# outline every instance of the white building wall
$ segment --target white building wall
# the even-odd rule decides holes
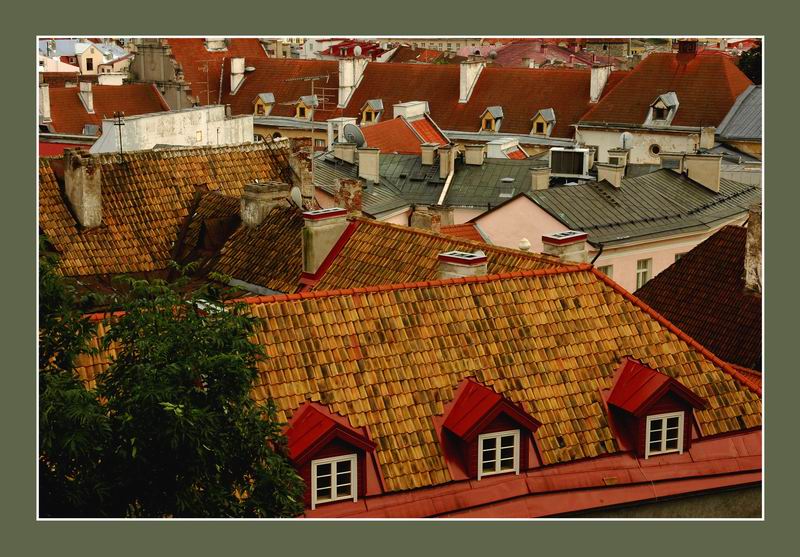
[[[146,150],[158,145],[193,146],[210,146],[248,143],[253,141],[253,115],[225,117],[225,106],[217,106],[199,107],[175,111],[143,115],[126,118],[122,127],[122,142],[124,151]],[[114,152],[119,151],[119,131],[112,118],[103,120],[102,135],[89,151],[93,153]]]
[[[660,158],[650,153],[651,145],[657,144],[662,152],[679,152],[684,153],[695,152],[699,145],[700,136],[699,132],[673,133],[661,133],[651,130],[626,130],[632,135],[633,139],[628,162],[632,164],[659,164]],[[621,136],[623,132],[619,130],[605,130],[578,128],[576,132],[576,141],[585,145],[598,147],[598,155],[597,162],[608,162],[608,150],[622,147]]]

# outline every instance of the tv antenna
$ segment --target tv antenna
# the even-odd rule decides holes
[[[113,112],[114,121],[113,125],[117,127],[118,131],[119,148],[119,152],[120,162],[124,162],[123,152],[122,126],[126,125],[125,124],[124,119],[124,112]]]

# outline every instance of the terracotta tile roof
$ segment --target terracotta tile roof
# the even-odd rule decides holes
[[[333,289],[434,280],[437,276],[439,253],[456,250],[470,252],[482,250],[488,255],[488,273],[501,273],[513,271],[561,267],[561,263],[557,258],[489,245],[482,242],[460,239],[433,232],[366,219],[358,218],[358,227],[314,287],[317,291]]]
[[[40,72],[39,74],[43,83],[47,83],[50,88],[61,87],[65,87],[67,82],[77,83],[79,81],[98,83],[98,77],[89,75],[81,75],[77,69],[75,72]]]
[[[346,419],[354,429],[365,428],[376,447],[376,454],[388,492],[443,484],[452,481],[432,421],[454,397],[457,385],[470,377],[506,398],[542,424],[535,435],[544,466],[617,453],[621,450],[609,427],[600,390],[609,389],[622,358],[631,357],[677,381],[710,404],[694,414],[703,437],[761,426],[760,392],[748,388],[740,375],[609,279],[588,265],[522,272],[491,276],[324,292],[259,297],[246,300],[253,315],[262,319],[253,339],[264,347],[268,357],[259,362],[259,377],[252,396],[260,402],[272,397],[278,406],[278,419],[286,422],[309,400]],[[109,351],[80,357],[77,372],[90,384],[114,354],[114,347]],[[98,336],[105,334],[107,324],[99,323]]]
[[[245,57],[245,66],[249,66],[258,60],[266,59],[267,55],[258,39],[244,38],[232,38],[228,40],[228,50],[214,51],[206,50],[204,39],[200,38],[171,38],[165,40],[172,50],[172,57],[180,64],[184,77],[184,81],[190,85],[192,95],[199,98],[201,104],[217,104],[220,97],[219,87],[223,61],[225,65],[224,76],[222,80],[224,85],[223,94],[230,89],[230,59],[236,57]],[[248,111],[236,113],[252,113],[252,105]],[[247,102],[252,102],[254,96]]]
[[[442,145],[449,143],[449,141],[441,132],[436,125],[428,116],[411,122],[411,125],[420,136],[424,142]]]
[[[221,250],[219,259],[213,270],[246,282],[281,292],[294,292],[298,289],[300,276],[302,269],[302,233],[304,221],[300,210],[287,204],[272,209],[258,228],[251,229],[245,226],[239,227],[230,237]]]
[[[40,206],[40,227],[61,255],[60,270],[66,276],[143,272],[164,269],[172,256],[173,244],[198,186],[237,197],[242,193],[245,184],[257,180],[287,180],[288,164],[288,147],[270,143],[227,147],[190,148],[126,153],[122,164],[116,154],[94,156],[102,171],[102,224],[96,228],[85,230],[80,229],[69,209],[54,169],[63,165],[61,159],[41,159],[39,168]]]
[[[386,61],[389,63],[459,63],[467,59],[465,56],[460,56],[447,52],[430,49],[420,49],[409,46],[401,45],[395,51],[389,60]]]
[[[584,122],[599,122],[633,124],[643,124],[647,116],[650,104],[661,94],[673,91],[678,95],[679,107],[672,122],[672,126],[718,126],[741,93],[753,83],[736,67],[734,60],[726,54],[710,51],[703,51],[694,56],[684,54],[662,53],[653,53],[638,64],[620,84],[602,98],[598,104],[579,119]]]
[[[528,157],[525,151],[518,147],[505,151],[507,158],[517,160],[524,160],[528,158]]]
[[[408,122],[401,117],[380,122],[361,128],[365,138],[367,147],[380,149],[381,153],[412,154],[420,154],[422,141]]]
[[[89,114],[80,99],[78,87],[56,87],[50,89],[51,129],[56,133],[81,135],[86,124],[101,126],[103,117],[112,117],[115,111],[122,111],[128,116],[168,111],[169,107],[153,84],[126,84],[117,86],[92,85],[94,114]]]
[[[761,370],[762,332],[761,295],[745,292],[744,273],[744,259],[747,228],[739,226],[725,226],[659,274],[637,291],[636,295],[722,359],[733,364],[756,370]]]
[[[464,223],[466,224],[454,225],[447,225],[441,226],[441,233],[447,235],[469,240],[481,242],[485,242],[486,241],[481,235],[474,223]]]

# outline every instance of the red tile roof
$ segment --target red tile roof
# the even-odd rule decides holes
[[[661,94],[673,91],[677,94],[679,105],[677,112],[672,122],[673,126],[718,126],[740,94],[752,83],[737,67],[732,57],[719,52],[703,51],[696,55],[667,53],[653,53],[637,65],[626,79],[602,98],[598,104],[580,118],[580,121],[633,124],[643,124],[646,119],[650,104]]]
[[[509,402],[496,392],[472,380],[467,380],[458,393],[457,398],[444,423],[445,427],[462,438],[468,438],[473,436],[480,426],[495,417],[501,412],[505,412],[516,421],[532,430],[536,430],[541,424],[515,405]]]
[[[441,226],[441,233],[447,235],[470,240],[482,242],[486,241],[481,235],[474,223],[464,223],[466,224],[454,225],[447,225]]]
[[[173,57],[181,66],[185,81],[190,84],[191,94],[199,98],[201,104],[218,104],[220,96],[219,87],[222,75],[223,93],[229,90],[230,82],[230,59],[236,57],[245,57],[245,66],[251,66],[255,61],[266,59],[267,55],[258,39],[242,38],[232,38],[228,40],[228,50],[216,51],[206,50],[204,38],[171,38],[164,41],[171,47]],[[252,105],[249,111],[236,113],[252,113]],[[223,59],[225,67],[223,75],[222,70]],[[254,95],[248,102],[253,101]]]
[[[727,225],[689,252],[638,290],[635,295],[641,299],[725,361],[750,369],[761,370],[762,330],[761,295],[746,292],[743,278],[746,237],[746,227]]]
[[[394,119],[382,121],[371,125],[362,127],[362,131],[366,140],[366,147],[379,148],[382,153],[411,154],[421,154],[420,146],[422,142],[420,138],[405,119],[401,117]]]
[[[525,151],[518,147],[505,151],[506,156],[510,159],[519,160],[524,160],[528,158],[528,157]]]
[[[663,397],[668,391],[672,391],[697,408],[703,408],[707,405],[704,400],[696,395],[677,381],[662,373],[658,372],[638,361],[628,358],[621,364],[616,381],[609,398],[608,403],[638,416],[654,402]]]
[[[85,148],[88,146],[84,144],[60,143],[49,142],[43,141],[38,141],[39,149],[39,157],[59,156],[62,155],[65,149],[78,148]]]
[[[449,140],[443,135],[435,124],[427,115],[425,118],[421,118],[410,123],[414,129],[420,136],[424,142],[442,145],[449,143]]]
[[[290,458],[295,462],[301,461],[316,447],[324,446],[332,437],[338,436],[351,444],[366,450],[374,449],[374,444],[357,432],[330,417],[311,405],[307,405],[298,411],[286,433]]]
[[[93,124],[101,127],[103,117],[111,117],[115,111],[124,112],[126,116],[130,116],[157,112],[168,111],[169,107],[153,84],[126,84],[118,86],[110,86],[92,85],[94,114],[89,114],[80,99],[78,87],[52,87],[49,92],[53,132],[81,135],[86,124]]]

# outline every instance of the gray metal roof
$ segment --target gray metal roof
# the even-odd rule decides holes
[[[489,106],[486,110],[486,112],[489,112],[495,119],[502,118],[503,116],[503,110],[501,106]]]
[[[712,229],[717,226],[747,212],[748,208],[762,197],[760,186],[721,179],[719,194],[672,170],[661,169],[639,177],[623,179],[621,188],[616,188],[605,182],[588,182],[576,185],[556,187],[526,193],[527,197],[571,229],[588,232],[590,242],[608,245],[625,243],[630,241]]]
[[[262,102],[267,103],[265,104],[270,104],[275,102],[275,98],[273,93],[271,92],[268,92],[264,93],[259,93],[258,98],[262,100]]]
[[[317,107],[319,103],[317,95],[307,95],[302,97],[301,95],[300,100],[305,106],[310,107]]]
[[[546,108],[538,111],[536,115],[531,119],[536,119],[537,116],[540,115],[543,117],[546,122],[555,122],[556,120],[554,109],[550,108]]]
[[[382,99],[369,99],[371,100],[367,100],[366,104],[371,110],[376,111],[382,111],[384,108]]]
[[[745,91],[741,93],[732,107],[720,124],[717,130],[717,135],[720,139],[737,140],[762,140],[762,89],[760,85],[751,85]]]
[[[676,107],[678,104],[678,98],[675,92],[671,91],[660,95],[651,104],[651,106],[655,104],[660,100],[662,101],[665,106],[672,108]]]

